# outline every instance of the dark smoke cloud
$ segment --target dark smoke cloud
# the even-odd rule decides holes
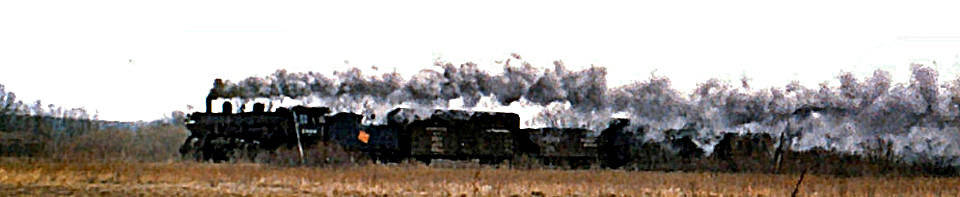
[[[442,64],[438,62],[434,65],[442,67],[444,71],[443,76],[447,81],[443,83],[442,90],[445,99],[454,99],[459,97],[463,98],[465,107],[473,107],[478,103],[482,96],[490,93],[492,89],[497,89],[491,86],[493,81],[490,75],[482,71],[473,63],[466,63],[459,66],[460,67],[455,66],[451,63],[444,63]]]
[[[614,111],[625,111],[631,113],[634,117],[647,119],[655,121],[667,121],[675,117],[685,116],[690,107],[690,102],[681,95],[680,92],[672,88],[670,80],[668,78],[660,76],[652,76],[649,80],[638,82],[615,88],[608,95],[611,102],[608,106],[618,110]]]
[[[566,100],[570,102],[576,109],[591,110],[596,110],[604,108],[606,104],[606,93],[607,89],[606,82],[606,77],[607,73],[606,68],[600,67],[592,67],[581,71],[571,72],[567,71],[563,66],[562,62],[555,62],[557,72],[562,74],[561,80],[563,89],[566,90]]]
[[[536,104],[545,105],[554,102],[571,102],[577,109],[596,110],[604,107],[606,87],[606,68],[594,67],[579,71],[569,71],[559,62],[555,63],[555,69],[540,70],[527,62],[523,62],[517,54],[502,62],[503,74],[492,75],[480,69],[473,62],[457,65],[439,62],[434,65],[441,70],[424,69],[407,81],[398,73],[394,72],[376,76],[365,75],[357,68],[335,72],[332,78],[319,73],[290,73],[285,70],[279,70],[265,77],[251,77],[237,82],[225,81],[221,84],[216,84],[212,91],[213,97],[250,99],[257,98],[278,98],[282,97],[301,98],[310,96],[335,98],[348,97],[355,99],[368,97],[377,102],[396,104],[408,102],[423,104],[432,104],[458,98],[462,99],[466,107],[473,107],[485,96],[493,96],[502,105],[509,105],[522,99],[526,99]],[[512,62],[522,61],[517,65]]]

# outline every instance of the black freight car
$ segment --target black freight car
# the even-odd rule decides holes
[[[547,165],[567,166],[575,168],[589,167],[591,163],[595,163],[597,150],[596,138],[591,136],[592,131],[587,129],[579,128],[538,128],[534,129],[522,129],[518,131],[516,135],[525,136],[518,139],[518,143],[520,147],[520,151],[540,160]]]
[[[473,112],[454,110],[438,110],[426,117],[419,116],[411,109],[400,108],[389,113],[390,123],[401,129],[402,133],[397,135],[403,140],[401,147],[409,147],[409,156],[428,163],[432,159],[450,159],[454,160],[477,159],[484,163],[497,163],[513,157],[514,137],[512,133],[519,129],[519,115],[512,113],[484,112]]]

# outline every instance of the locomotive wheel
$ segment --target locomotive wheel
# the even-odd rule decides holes
[[[480,163],[482,164],[491,165],[497,165],[502,163],[506,160],[505,158],[497,157],[490,157],[486,158],[480,159]]]
[[[625,165],[630,161],[628,153],[622,149],[618,149],[620,150],[615,150],[601,155],[601,167],[608,168],[612,168],[614,169],[619,168]]]
[[[389,151],[372,151],[367,154],[367,155],[371,160],[376,161],[382,163],[399,163],[402,161],[402,157],[398,156],[400,154]]]
[[[496,158],[490,157],[481,157],[483,158],[479,159],[480,164],[487,165],[493,165],[498,163]]]
[[[403,158],[399,153],[391,152],[386,152],[381,155],[384,155],[380,157],[381,160],[385,162],[394,163],[399,163],[401,162]]]
[[[229,160],[229,156],[232,151],[232,147],[230,145],[229,139],[222,137],[217,137],[213,139],[207,139],[203,144],[201,148],[201,157],[203,161],[223,162]]]
[[[200,161],[200,159],[199,148],[201,144],[201,140],[199,137],[193,136],[189,136],[181,146],[179,150],[180,154],[183,159],[191,158],[196,161]]]
[[[256,161],[256,158],[260,151],[260,148],[257,143],[251,141],[251,142],[242,142],[238,148],[240,152],[241,151],[243,157],[244,157],[250,161]]]
[[[570,169],[587,169],[590,167],[590,163],[587,159],[577,158],[570,158],[567,160],[569,167],[570,165]]]
[[[431,158],[428,156],[418,156],[414,158],[417,158],[415,159],[425,164],[426,165],[430,165],[431,161]]]

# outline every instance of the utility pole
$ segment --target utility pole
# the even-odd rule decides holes
[[[304,155],[303,149],[301,141],[299,125],[299,117],[298,117],[296,112],[291,110],[293,116],[293,120],[295,128],[295,134],[296,134],[298,150],[300,162],[301,165],[305,164]]]

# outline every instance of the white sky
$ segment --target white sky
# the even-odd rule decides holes
[[[575,69],[597,64],[608,68],[608,85],[614,86],[648,78],[651,72],[670,77],[677,89],[686,90],[711,77],[735,80],[745,75],[753,79],[753,87],[781,86],[794,79],[813,87],[822,81],[831,80],[842,70],[856,72],[860,78],[878,67],[890,71],[899,82],[907,79],[910,63],[936,64],[943,81],[954,78],[960,67],[960,12],[957,5],[946,3],[887,4],[870,1],[840,3],[833,1],[806,1],[795,3],[773,3],[769,1],[672,1],[668,3],[596,3],[485,1],[481,3],[392,1],[281,2],[223,1],[4,1],[0,2],[0,82],[27,101],[40,99],[44,102],[70,107],[82,106],[99,112],[103,120],[153,120],[173,110],[184,110],[187,104],[200,108],[214,77],[237,80],[254,75],[267,75],[278,69],[327,72],[352,66],[363,67],[377,66],[384,70],[396,69],[405,75],[429,67],[436,58],[457,63],[471,61],[488,66],[514,52],[537,65],[552,67],[550,62],[559,59]]]

